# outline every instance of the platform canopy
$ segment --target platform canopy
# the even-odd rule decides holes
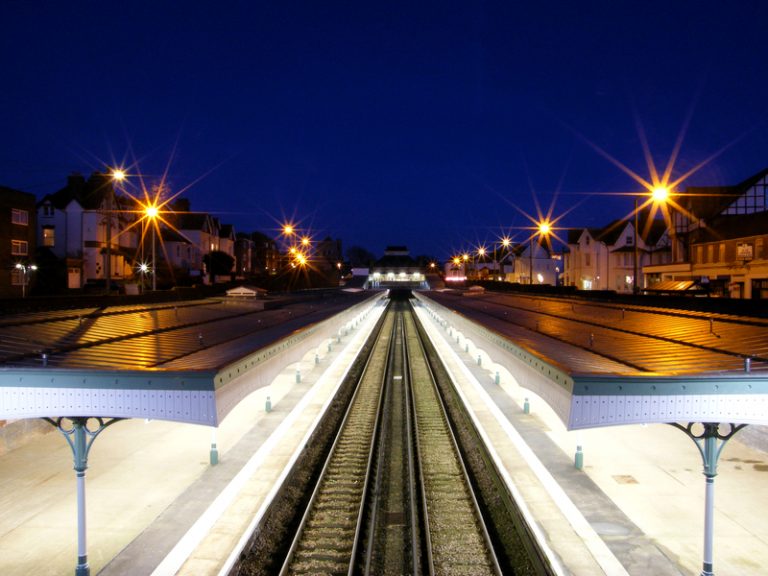
[[[381,295],[337,293],[273,302],[274,308],[265,310],[241,299],[225,298],[151,305],[71,310],[3,317],[0,327],[0,419],[80,417],[142,418],[177,421],[215,426],[247,395],[272,381],[281,370],[327,342],[336,341],[376,307],[381,307]]]
[[[417,298],[447,330],[488,354],[492,361],[507,369],[521,386],[534,392],[548,403],[570,430],[622,424],[687,422],[721,422],[768,425],[768,321],[638,307],[607,306],[553,298],[491,294],[471,299],[458,292],[418,293]]]

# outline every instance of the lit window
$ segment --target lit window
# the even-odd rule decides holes
[[[21,240],[12,240],[11,254],[15,256],[28,256],[28,242]]]
[[[28,211],[14,208],[12,211],[12,223],[14,224],[27,226],[29,222],[28,221]]]
[[[50,226],[46,226],[42,228],[42,242],[43,246],[51,247],[55,247],[55,231],[54,227]]]

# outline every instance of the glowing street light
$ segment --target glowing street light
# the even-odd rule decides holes
[[[665,186],[658,186],[653,188],[651,192],[651,196],[654,202],[659,203],[665,203],[670,195],[670,190]]]
[[[22,277],[22,298],[26,298],[26,288],[29,282],[29,273],[37,270],[37,266],[33,264],[29,265],[18,263],[15,266],[16,269],[21,271]]]

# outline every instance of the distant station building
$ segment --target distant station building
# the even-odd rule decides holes
[[[368,283],[369,288],[399,288],[422,289],[428,288],[424,269],[411,257],[408,249],[404,246],[388,246],[385,251],[384,256],[375,262],[369,274]]]

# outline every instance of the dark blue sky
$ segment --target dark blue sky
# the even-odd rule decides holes
[[[526,219],[511,204],[535,216],[534,192],[544,210],[555,200],[554,216],[579,205],[560,221],[561,226],[599,226],[632,210],[632,198],[586,193],[640,190],[640,186],[586,143],[592,142],[643,176],[648,176],[636,125],[639,118],[657,163],[663,167],[691,112],[675,173],[681,174],[723,148],[731,146],[688,180],[689,185],[735,184],[768,165],[768,40],[765,33],[768,11],[760,1],[461,2],[119,1],[79,2],[1,1],[0,184],[42,195],[60,188],[72,170],[87,174],[117,160],[137,158],[144,174],[160,174],[173,154],[168,177],[173,190],[187,186],[193,210],[213,212],[240,231],[273,231],[282,217],[293,217],[316,235],[341,238],[345,247],[360,245],[379,255],[387,244],[407,244],[415,254],[442,256],[508,232],[526,239]]]

